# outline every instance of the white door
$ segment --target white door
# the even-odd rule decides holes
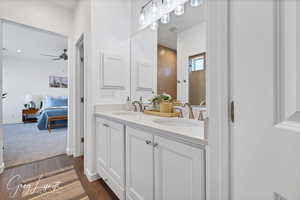
[[[155,31],[149,28],[142,30],[137,33],[133,36],[131,41],[132,45],[131,54],[132,61],[131,80],[131,94],[132,100],[139,100],[140,97],[147,98],[152,97],[154,92],[155,94],[157,90],[157,30]]]
[[[119,190],[124,190],[125,172],[125,160],[124,162],[125,154],[125,146],[124,125],[112,122],[109,122],[108,144],[107,143],[108,151],[108,164],[107,168],[109,175],[114,179],[113,181],[119,186],[116,186],[118,191],[118,193],[119,193],[123,192]]]
[[[3,113],[2,104],[2,80],[3,80],[2,76],[2,72],[3,50],[2,52],[3,44],[3,38],[2,40],[3,31],[2,27],[3,23],[1,19],[0,20],[0,99],[1,97],[0,106],[0,173],[2,173],[4,169],[3,154],[3,137],[2,120]]]
[[[153,140],[153,136],[152,135],[139,130],[134,129],[126,126],[126,190],[127,200],[154,200],[153,187],[153,183],[154,185],[153,179],[154,175],[153,162],[153,148],[152,144]]]
[[[274,197],[278,194],[288,200],[300,200],[300,136],[299,132],[282,129],[276,127],[275,116],[278,111],[276,101],[278,93],[277,79],[274,75],[276,71],[277,61],[284,54],[278,55],[276,52],[276,36],[279,32],[276,28],[276,15],[274,7],[276,1],[269,0],[259,1],[251,1],[237,0],[230,3],[230,53],[231,83],[232,98],[235,103],[235,123],[232,124],[231,141],[231,200],[265,200],[282,199]],[[297,7],[294,0],[288,0],[284,2],[294,3],[294,5],[290,5],[291,10],[284,13],[296,17],[296,15],[292,9],[299,8],[299,0]],[[297,32],[287,31],[283,31],[284,35],[294,37]],[[290,92],[295,89],[296,83],[293,87],[287,88]],[[288,81],[293,79],[293,75],[286,77]],[[298,22],[300,12],[297,12],[297,18]],[[294,62],[291,58],[284,60]],[[288,51],[292,49],[285,49],[281,48],[281,50]],[[296,28],[294,23],[290,28]],[[292,23],[295,19],[287,20]],[[300,69],[299,62],[296,68]],[[296,39],[291,44],[296,43]],[[284,66],[280,64],[280,69]],[[289,56],[296,53],[292,52]],[[284,99],[288,101],[293,99]],[[299,30],[297,33],[299,37]]]
[[[97,165],[101,164],[100,165],[101,167],[106,168],[107,168],[108,164],[107,142],[108,138],[109,126],[107,121],[99,118],[97,118],[96,121],[96,147]]]
[[[155,167],[155,200],[205,200],[205,167],[204,150],[196,148],[172,141],[159,137],[154,137]]]

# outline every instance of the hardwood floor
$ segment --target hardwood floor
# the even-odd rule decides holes
[[[83,161],[83,157],[76,158],[70,157],[66,155],[59,156],[32,163],[17,167],[8,169],[3,172],[0,176],[0,200],[21,200],[20,192],[13,196],[14,192],[20,184],[22,180],[29,178],[38,176],[44,173],[46,173],[72,165],[73,165],[84,188],[87,194],[91,200],[116,200],[118,199],[102,180],[97,181],[93,182],[89,182],[84,174]],[[15,177],[20,175],[21,179],[15,178]]]

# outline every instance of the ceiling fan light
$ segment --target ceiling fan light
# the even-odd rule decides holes
[[[202,1],[203,0],[190,0],[190,5],[193,7],[197,7],[201,5]]]
[[[152,30],[157,30],[158,28],[158,22],[156,21],[152,23],[150,27]]]
[[[164,14],[161,18],[161,23],[166,24],[170,22],[170,14],[168,13],[166,14]]]
[[[184,4],[181,4],[179,5],[175,8],[174,13],[175,15],[180,16],[184,14]]]

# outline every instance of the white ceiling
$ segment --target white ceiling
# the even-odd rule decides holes
[[[198,24],[202,23],[206,21],[206,7],[205,3],[198,7],[191,7],[187,2],[185,5],[185,11],[184,15],[180,16],[177,16],[172,13],[170,23],[166,24],[161,24],[160,22],[158,33],[158,43],[163,46],[176,50],[177,50],[177,33],[181,32]],[[174,29],[175,27],[176,31],[169,31],[173,29]]]
[[[3,47],[5,48],[4,52],[4,56],[8,56],[23,57],[35,59],[44,59],[51,60],[51,57],[44,57],[39,54],[43,53],[44,54],[59,55],[62,53],[63,49],[67,49],[67,38],[56,34],[21,25],[13,23],[8,22],[4,22],[3,27]],[[22,52],[18,52],[19,49]]]

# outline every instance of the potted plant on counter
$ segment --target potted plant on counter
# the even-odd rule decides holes
[[[164,113],[171,113],[173,110],[173,106],[171,102],[171,98],[172,99],[170,95],[166,93],[165,93],[155,96],[151,99],[151,104],[152,102],[154,109]]]

